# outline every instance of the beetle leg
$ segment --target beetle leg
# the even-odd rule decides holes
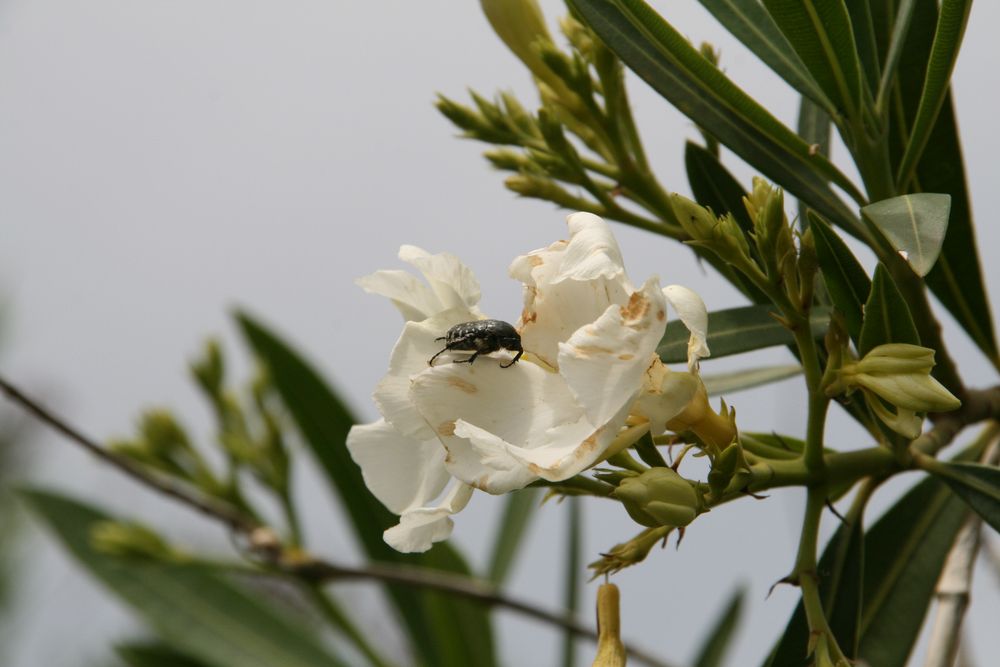
[[[453,361],[453,363],[467,363],[472,364],[477,357],[479,356],[480,352],[476,351],[467,359],[458,359]]]
[[[519,350],[516,355],[511,362],[506,365],[502,364],[503,363],[499,364],[501,368],[507,368],[511,366],[519,360],[523,354],[523,350]]]
[[[429,366],[433,366],[433,361],[441,354],[449,349],[447,346],[432,356],[428,363]]]

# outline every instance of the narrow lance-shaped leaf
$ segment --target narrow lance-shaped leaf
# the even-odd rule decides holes
[[[503,512],[491,552],[487,578],[496,586],[502,585],[510,571],[534,513],[538,508],[540,489],[529,487],[507,495]]]
[[[827,97],[832,100],[839,113],[855,118],[862,107],[862,79],[857,47],[849,14],[842,0],[829,0],[818,2],[811,0],[764,0],[764,4],[770,14]]]
[[[777,25],[758,0],[700,0],[701,4],[734,36],[792,87],[830,113],[835,112],[835,108],[817,84]]]
[[[774,346],[794,344],[794,339],[791,333],[774,318],[775,308],[763,305],[755,305],[711,312],[708,317],[708,342],[712,359]],[[680,363],[686,361],[689,332],[678,319],[668,323],[657,352],[665,363]],[[829,308],[814,308],[810,316],[810,324],[814,335],[819,338],[824,334],[829,322]]]
[[[581,583],[582,553],[582,504],[579,498],[570,496],[565,501],[568,513],[567,532],[563,564],[564,581],[563,596],[563,606],[566,614],[574,618],[578,612]],[[562,650],[562,666],[571,667],[576,663],[575,656],[575,634],[568,629],[563,633]]]
[[[212,666],[179,652],[168,645],[162,643],[146,642],[135,642],[115,646],[115,654],[129,667],[210,667]]]
[[[866,0],[843,0],[849,14],[854,37],[857,48],[858,59],[863,75],[862,94],[866,103],[871,104],[874,100],[874,96],[879,84],[881,66],[870,3]]]
[[[928,274],[938,259],[948,227],[951,203],[951,195],[932,193],[918,193],[896,197],[871,204],[861,209],[862,215],[882,233],[896,251],[900,253],[915,272],[922,277]]]
[[[935,33],[916,116],[911,127],[909,140],[897,171],[896,183],[898,190],[905,190],[922,155],[941,109],[949,92],[951,74],[955,64],[972,5],[971,0],[942,0]]]
[[[861,618],[861,638],[859,657],[869,664],[887,667],[904,667],[920,632],[945,560],[959,531],[969,514],[966,504],[937,479],[927,477],[889,509],[866,534],[863,612]],[[957,459],[967,460],[976,458],[982,446],[974,445],[961,453]]]
[[[911,183],[910,192],[937,192],[952,195],[949,227],[939,259],[926,278],[926,284],[995,366],[1000,370],[1000,360],[991,313],[976,243],[960,138],[958,134],[953,101],[949,92],[939,113]],[[890,90],[890,157],[894,167],[898,166],[909,139],[909,132],[921,95],[938,17],[938,0],[915,0],[912,7],[911,25],[900,53],[896,83]],[[885,0],[872,3],[884,25],[876,34],[887,37],[892,28],[890,11],[892,3]]]
[[[864,316],[864,307],[871,290],[871,282],[863,268],[845,243],[823,219],[814,213],[809,212],[810,227],[814,236],[817,256],[823,279],[832,303],[843,315],[847,330],[854,343],[858,347]]]
[[[995,530],[1000,532],[1000,468],[974,463],[945,463],[934,460],[928,469],[942,480]]]
[[[96,551],[91,547],[91,535],[94,527],[113,518],[95,509],[62,496],[40,491],[29,491],[22,494],[32,509],[43,519],[82,566],[134,609],[166,640],[182,652],[216,667],[336,667],[345,664],[330,655],[299,623],[292,623],[207,568],[191,565],[173,565],[160,562],[112,557]]]
[[[306,362],[275,335],[245,314],[237,316],[244,335],[256,354],[268,368],[270,378],[303,436],[303,440],[318,460],[348,516],[363,549],[370,559],[450,571],[464,575],[470,575],[468,566],[453,548],[443,542],[424,554],[400,554],[383,542],[382,531],[396,523],[396,518],[375,499],[365,486],[360,470],[350,457],[345,445],[347,433],[355,420],[341,400]],[[440,594],[419,591],[399,586],[387,586],[390,597],[403,620],[413,645],[426,664],[476,664],[490,665],[494,663],[492,631],[487,614],[481,606]]]
[[[702,379],[707,391],[710,396],[728,394],[780,381],[801,374],[803,369],[797,364],[787,364],[783,365],[760,367],[717,374],[703,374]]]
[[[877,346],[888,343],[903,343],[920,345],[920,340],[908,307],[886,268],[880,263],[876,269],[870,293],[864,309],[864,319],[859,339],[858,352],[862,357]]]
[[[859,202],[865,200],[856,187],[823,156],[812,154],[804,141],[776,119],[707,60],[680,34],[641,0],[569,0],[571,6],[618,56],[626,64],[678,109],[760,171],[853,233],[865,234],[855,222],[854,215],[826,184],[830,179]]]
[[[702,641],[701,646],[693,663],[694,667],[722,667],[727,652],[730,648],[741,618],[746,595],[746,589],[740,586],[733,594],[711,628]]]
[[[811,149],[829,158],[832,123],[832,119],[828,111],[807,97],[801,96],[800,101],[797,129],[800,136],[810,145]],[[800,199],[798,203],[799,217],[799,225],[803,227],[808,223],[807,214],[808,206],[806,202]]]

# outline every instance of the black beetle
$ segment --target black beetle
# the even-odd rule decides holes
[[[504,349],[518,353],[509,364],[499,366],[506,368],[514,364],[523,354],[521,338],[516,329],[510,324],[500,320],[486,319],[458,324],[449,329],[444,336],[434,339],[445,342],[445,347],[434,355],[428,362],[430,366],[438,356],[447,350],[470,351],[474,353],[467,359],[457,359],[452,363],[472,363],[481,354],[487,354]]]

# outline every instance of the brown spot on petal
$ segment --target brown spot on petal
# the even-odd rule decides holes
[[[621,315],[626,320],[638,320],[644,317],[651,305],[649,301],[640,292],[636,292],[631,295],[628,303],[621,308]]]
[[[573,346],[572,349],[578,357],[588,357],[596,355],[609,355],[613,353],[612,349],[597,346],[580,345],[582,346]]]
[[[661,309],[657,314],[657,318],[659,321],[663,321],[666,319],[666,315],[665,311]]]
[[[454,435],[456,424],[456,420],[451,420],[439,424],[436,430],[438,434],[445,437]]]
[[[536,311],[527,309],[523,309],[521,316],[521,322],[522,326],[529,324],[537,320],[538,315]]]
[[[529,255],[528,258],[529,264],[534,268],[543,265],[544,261],[540,255]]]
[[[628,361],[634,358],[634,354],[622,354],[618,356],[618,359],[624,361]]]
[[[450,376],[448,379],[448,384],[468,394],[473,394],[479,390],[475,385],[468,381],[458,377]]]

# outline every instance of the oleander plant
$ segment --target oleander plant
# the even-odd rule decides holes
[[[236,318],[258,369],[248,386],[233,386],[221,345],[210,341],[190,370],[218,422],[211,455],[168,410],[144,412],[134,437],[103,444],[91,441],[6,380],[8,397],[126,474],[226,525],[240,558],[221,558],[173,544],[158,531],[51,491],[20,491],[23,498],[82,565],[146,620],[155,638],[118,645],[118,656],[129,666],[276,667],[398,664],[335,596],[337,583],[361,579],[380,584],[408,642],[406,665],[499,665],[491,610],[509,608],[566,635],[564,665],[672,665],[674,656],[649,654],[621,626],[615,573],[671,554],[657,547],[681,539],[695,522],[723,520],[731,503],[753,503],[786,487],[805,490],[798,546],[777,583],[797,587],[802,599],[761,664],[767,667],[904,667],[926,623],[932,625],[924,665],[956,665],[971,577],[984,535],[1000,529],[1000,386],[971,386],[958,371],[940,322],[946,313],[997,376],[1000,357],[976,236],[950,84],[972,0],[699,0],[726,30],[800,95],[797,127],[789,127],[727,75],[712,44],[694,45],[671,24],[669,2],[659,12],[643,0],[569,0],[556,35],[534,0],[480,0],[493,30],[531,74],[537,98],[472,93],[470,102],[440,95],[436,108],[469,139],[489,145],[484,155],[513,193],[565,208],[566,225],[547,246],[513,257],[508,273],[523,285],[524,307],[517,322],[503,322],[480,309],[481,290],[473,271],[454,255],[403,244],[398,258],[412,270],[381,269],[356,281],[363,290],[392,301],[404,323],[373,397],[381,418],[361,425],[317,370],[269,328],[245,313]],[[586,556],[598,589],[597,628],[580,623],[570,611],[551,612],[510,597],[504,587],[531,514],[565,502],[575,522],[582,497],[614,504],[635,537]],[[305,543],[290,470],[296,439],[303,442],[340,504],[368,564],[351,567]],[[678,276],[629,278],[612,223],[644,229],[652,243],[683,244],[746,299],[742,307],[714,310]],[[694,123],[683,157],[688,183],[663,184],[654,172],[630,105],[629,86],[647,86]],[[789,433],[746,431],[728,394],[792,378],[807,398],[800,430]],[[477,492],[505,505],[488,568],[475,572],[448,537],[463,528],[460,512]],[[727,655],[739,597],[707,635],[695,667],[760,664],[760,657]],[[889,479],[914,471],[915,485],[879,516],[865,511]],[[828,436],[828,416],[836,410],[858,423],[865,440],[845,446]],[[779,366],[754,366],[753,352],[784,347],[789,361]],[[748,354],[742,370],[711,373],[713,359]],[[723,160],[739,158],[760,176],[740,183]],[[820,539],[823,520],[837,527],[825,545]],[[833,157],[834,131],[846,154]],[[596,641],[584,656],[580,636]]]

